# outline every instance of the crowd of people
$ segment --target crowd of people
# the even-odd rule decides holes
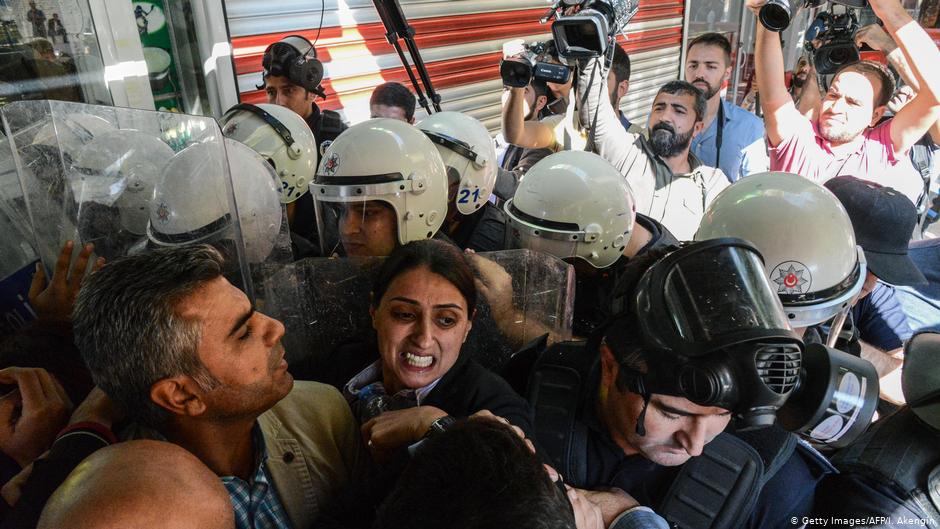
[[[133,233],[151,243],[113,254],[94,244],[67,241],[50,271],[39,264],[28,297],[37,319],[0,342],[0,528],[563,528],[791,528],[821,523],[881,527],[940,523],[940,368],[940,246],[924,232],[937,172],[931,159],[940,138],[940,69],[940,51],[897,0],[869,0],[882,25],[861,28],[855,39],[885,53],[886,62],[854,61],[829,77],[816,74],[811,55],[799,60],[787,81],[779,36],[758,23],[755,59],[758,115],[728,101],[723,92],[732,72],[732,46],[722,34],[706,33],[688,42],[683,78],[659,87],[645,124],[632,122],[619,109],[630,90],[630,56],[613,41],[606,56],[576,62],[563,85],[539,80],[504,89],[501,142],[469,115],[445,110],[417,120],[415,95],[399,83],[384,83],[372,92],[369,120],[351,125],[317,105],[323,66],[306,38],[289,36],[267,48],[263,62],[267,104],[235,106],[221,119],[241,229],[231,231],[232,214],[189,211],[158,186],[146,220]],[[287,325],[274,316],[292,311],[277,304],[307,291],[243,288],[276,267],[271,258],[282,216],[265,232],[261,207],[247,208],[247,200],[284,212],[291,266],[348,260],[368,281],[368,294],[326,308],[361,327],[350,336],[286,350],[287,334],[329,322],[298,315]],[[558,326],[535,321],[513,294],[519,282],[490,252],[530,251],[571,265],[575,278]],[[189,217],[212,222],[173,231],[166,224]],[[540,60],[561,63],[550,43]],[[275,183],[238,188],[246,180],[267,178]],[[512,354],[486,354],[493,340]],[[755,15],[768,0],[746,0]]]

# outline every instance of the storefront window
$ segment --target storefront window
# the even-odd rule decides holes
[[[15,100],[51,99],[111,105],[112,101],[104,79],[104,69],[87,0],[14,1],[0,1],[0,106]]]

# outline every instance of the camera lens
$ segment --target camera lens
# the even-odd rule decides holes
[[[841,66],[847,63],[850,59],[851,54],[849,49],[844,48],[836,48],[831,50],[829,56],[829,61],[833,64],[837,66]]]
[[[771,0],[759,10],[759,20],[766,28],[772,31],[779,32],[789,27],[791,14],[790,9],[790,5],[788,0]]]

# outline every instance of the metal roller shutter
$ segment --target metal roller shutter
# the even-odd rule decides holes
[[[328,96],[321,106],[342,112],[348,121],[355,123],[369,117],[368,99],[374,86],[387,81],[403,82],[410,87],[397,55],[385,39],[385,31],[370,0],[325,0],[320,31],[321,8],[309,0],[284,0],[277,2],[254,0],[228,0],[226,7],[241,100],[245,102],[263,102],[266,96],[257,87],[261,82],[261,57],[267,45],[287,35],[300,33],[314,42],[325,67],[324,87]],[[492,132],[499,128],[501,82],[497,72],[503,44],[507,40],[521,38],[530,41],[550,38],[550,27],[539,22],[549,5],[543,0],[400,0],[403,10],[416,31],[416,41],[445,109],[465,112],[484,122]],[[627,39],[620,38],[632,59],[631,90],[622,103],[623,110],[632,120],[645,120],[656,89],[665,82],[678,77],[682,27],[683,0],[641,0],[639,12],[628,27]]]

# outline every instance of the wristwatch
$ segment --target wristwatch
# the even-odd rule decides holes
[[[424,438],[430,438],[435,437],[445,432],[457,422],[457,419],[448,415],[449,416],[444,416],[437,419],[432,422],[424,436]]]

